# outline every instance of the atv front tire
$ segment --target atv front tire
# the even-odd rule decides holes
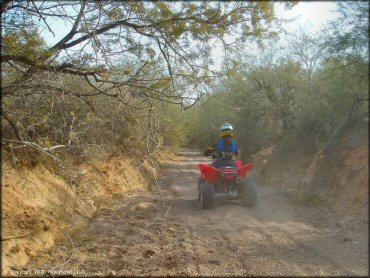
[[[242,192],[242,197],[241,201],[243,206],[249,207],[253,207],[256,206],[257,202],[257,194],[256,185],[254,180],[250,178],[247,178],[243,185]]]
[[[200,195],[200,201],[202,209],[213,209],[215,205],[215,189],[213,185],[207,182],[205,182],[201,185],[200,190],[201,188]]]

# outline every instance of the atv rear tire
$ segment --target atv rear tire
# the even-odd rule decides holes
[[[250,178],[247,178],[243,185],[242,192],[242,197],[241,201],[243,206],[249,207],[253,207],[256,206],[257,202],[257,194],[256,185],[254,180]]]
[[[198,201],[200,201],[201,197],[200,199],[201,186],[203,182],[204,184],[204,181],[202,177],[199,177],[197,183],[197,191]]]
[[[213,185],[207,182],[204,182],[201,186],[200,197],[200,201],[202,209],[213,209],[215,205],[215,189]]]

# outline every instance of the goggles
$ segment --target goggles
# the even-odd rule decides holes
[[[229,136],[234,137],[234,131],[230,130],[223,130],[222,132],[221,130],[221,135],[222,137]]]

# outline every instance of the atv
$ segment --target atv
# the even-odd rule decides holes
[[[201,176],[198,180],[198,199],[200,202],[202,209],[210,209],[214,208],[216,199],[240,199],[243,206],[250,207],[254,207],[257,202],[257,197],[256,186],[252,178],[246,177],[248,172],[252,169],[252,164],[248,164],[242,165],[242,160],[237,160],[235,163],[235,167],[231,166],[227,166],[218,168],[213,167],[205,163],[200,163],[199,166],[201,172]]]

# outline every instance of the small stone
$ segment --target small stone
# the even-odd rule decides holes
[[[44,223],[43,227],[44,231],[49,231],[51,229],[51,225],[47,224],[49,223]]]
[[[152,250],[147,250],[143,253],[143,257],[148,258],[150,258],[155,255],[155,252]]]
[[[35,256],[35,253],[28,247],[25,248],[25,253],[29,256]]]
[[[208,262],[212,264],[219,265],[221,264],[220,261],[216,260],[209,260]]]
[[[114,271],[110,271],[109,274],[111,276],[115,276],[118,274]]]

